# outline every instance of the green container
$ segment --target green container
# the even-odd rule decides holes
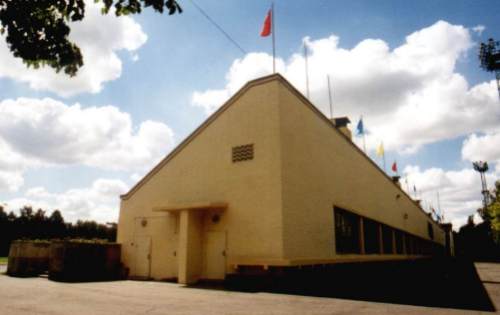
[[[10,247],[8,261],[7,274],[11,276],[20,277],[34,277],[46,272],[48,271],[49,257],[49,250],[50,242],[46,241],[35,241],[17,240],[12,242]]]
[[[121,245],[114,243],[103,243],[83,241],[53,241],[50,247],[49,274],[49,279],[59,281],[73,282],[114,280],[121,279],[123,275],[123,268],[120,260],[121,254]]]

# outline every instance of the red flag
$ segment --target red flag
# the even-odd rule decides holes
[[[396,160],[392,165],[392,171],[397,173],[398,169],[397,171],[397,165]]]
[[[270,35],[271,33],[272,14],[272,10],[269,10],[264,22],[260,35],[262,37],[266,37]]]

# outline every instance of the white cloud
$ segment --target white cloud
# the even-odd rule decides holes
[[[134,129],[130,115],[113,106],[93,107],[84,108],[78,104],[70,105],[48,98],[42,99],[19,98],[15,100],[5,100],[0,102],[0,168],[0,190],[16,191],[22,184],[22,173],[28,169],[46,166],[75,165],[84,165],[109,170],[131,171],[144,172],[160,160],[173,147],[174,141],[173,131],[165,124],[153,121],[144,121]]]
[[[194,92],[192,98],[192,102],[194,106],[202,107],[205,111],[207,115],[213,112],[230,97],[230,93],[226,90],[210,90],[203,92]]]
[[[471,161],[475,161],[479,160],[486,161],[500,162],[500,132],[492,132],[481,136],[476,134],[470,135],[464,142],[462,148],[462,157],[467,160]]]
[[[478,25],[472,28],[472,30],[480,36],[481,36],[484,31],[487,28],[483,25]]]
[[[145,175],[146,174],[132,173],[134,174],[130,175],[129,179],[134,183],[136,183],[142,179]]]
[[[391,50],[386,42],[380,39],[365,39],[351,49],[339,48],[339,39],[336,35],[316,40],[305,39],[309,49],[309,76],[311,101],[324,113],[329,114],[328,99],[327,74],[332,79],[334,116],[348,115],[354,122],[363,114],[366,128],[372,133],[366,138],[368,149],[374,149],[383,138],[386,150],[396,149],[401,152],[414,153],[425,144],[465,135],[478,130],[489,130],[497,125],[500,120],[500,109],[494,81],[470,87],[466,79],[455,70],[457,64],[474,45],[468,29],[459,25],[452,25],[444,21],[439,21],[432,25],[408,35],[402,45]],[[212,112],[247,81],[271,72],[271,56],[263,53],[249,53],[244,58],[235,60],[226,76],[225,88],[193,92],[192,105],[203,107],[207,113]],[[304,56],[298,53],[291,56],[286,62],[278,59],[278,71],[305,94]]]
[[[431,205],[438,210],[438,203],[437,194],[439,190],[441,208],[445,213],[445,220],[453,223],[454,229],[457,229],[466,222],[468,216],[476,214],[476,210],[482,206],[482,201],[480,175],[471,168],[467,169],[446,171],[439,168],[430,168],[422,171],[418,166],[409,166],[404,169],[407,179],[402,179],[402,185],[405,190],[409,190],[409,194],[414,197],[413,185],[417,190],[417,198],[423,200],[424,207],[429,211],[429,206]],[[499,174],[493,174],[489,173],[486,178],[490,188],[494,187],[494,182],[498,177]]]
[[[242,59],[236,59],[233,63],[229,71],[226,75],[227,86],[223,89],[217,90],[209,90],[202,92],[195,91],[192,96],[192,104],[198,107],[202,107],[207,114],[210,114],[223,104],[230,96],[236,92],[247,82],[252,79],[269,74],[272,69],[272,57],[265,53],[249,53]],[[278,57],[276,61],[277,70],[280,72],[285,69],[285,63]]]
[[[467,90],[467,83],[461,75],[454,74],[447,80],[436,82],[423,89],[417,94],[409,96],[407,102],[403,104],[393,113],[388,113],[379,117],[371,117],[374,125],[374,138],[383,139],[389,148],[409,149],[415,152],[420,146],[437,141],[451,139],[468,134],[475,131],[484,131],[493,129],[500,122],[500,111],[494,89],[495,84],[493,81],[479,84]]]
[[[475,133],[467,137],[462,144],[462,159],[472,162],[475,161],[488,161],[491,170],[492,166],[496,165],[496,173],[500,174],[500,128],[480,135]]]
[[[12,151],[10,147],[0,138],[0,191],[16,192],[21,188],[24,183],[23,172],[30,164],[34,166],[37,164],[35,161],[30,161],[24,158],[20,155]]]
[[[0,170],[0,191],[6,191],[13,192],[18,191],[20,187],[24,184],[24,179],[21,172],[17,171],[4,171]]]
[[[147,40],[147,35],[142,31],[141,26],[129,17],[115,17],[114,14],[103,15],[99,12],[101,4],[96,4],[92,1],[87,1],[85,18],[79,22],[73,22],[70,26],[72,30],[69,37],[80,47],[84,58],[84,65],[79,71],[76,77],[71,78],[63,73],[55,73],[52,69],[47,67],[36,70],[25,66],[19,58],[14,58],[8,48],[4,38],[0,35],[0,78],[5,77],[18,81],[28,83],[30,87],[36,90],[49,91],[56,93],[61,96],[69,96],[85,92],[96,93],[100,91],[104,83],[119,78],[122,70],[122,63],[116,52],[122,50],[134,52],[142,46]]]
[[[118,218],[119,206],[119,195],[125,193],[129,187],[120,180],[106,179],[96,179],[90,187],[84,188],[70,189],[61,193],[52,193],[48,191],[43,187],[35,187],[27,190],[23,197],[6,201],[7,209],[15,211],[26,205],[30,205],[36,209],[41,208],[48,211],[59,209],[66,221],[75,221],[79,219],[88,220],[95,220],[99,222],[116,222]]]

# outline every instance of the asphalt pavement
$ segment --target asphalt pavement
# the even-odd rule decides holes
[[[134,314],[337,314],[473,314],[491,313],[480,306],[468,310],[450,307],[434,307],[392,303],[383,303],[352,298],[351,299],[277,293],[260,291],[244,292],[223,287],[212,287],[208,286],[188,287],[174,283],[147,281],[125,281],[74,283],[62,283],[51,281],[45,277],[29,278],[14,278],[1,274],[0,279],[0,313],[4,315],[11,314]],[[482,285],[492,305],[488,311],[494,311],[500,307],[500,264],[476,263],[475,266]],[[0,266],[0,272],[5,272],[5,266]]]

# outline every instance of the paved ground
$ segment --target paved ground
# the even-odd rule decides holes
[[[236,291],[201,288],[190,288],[171,283],[157,282],[124,281],[83,283],[61,283],[50,281],[45,278],[13,278],[0,274],[0,314],[6,314],[166,314],[388,314],[479,314],[483,312],[472,310],[464,310],[371,302],[358,300],[258,292],[248,293]],[[500,264],[478,263],[476,268],[486,292],[496,309],[500,309]],[[0,271],[5,271],[5,266],[0,266]]]

